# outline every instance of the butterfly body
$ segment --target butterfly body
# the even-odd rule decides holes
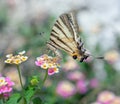
[[[48,46],[50,49],[55,51],[59,49],[59,50],[63,50],[75,59],[77,59],[81,62],[82,62],[89,57],[89,55],[86,51],[86,50],[83,46],[83,42],[82,42],[80,37],[79,36],[79,27],[75,18],[73,14],[71,13],[65,13],[67,14],[62,14],[58,19],[54,25],[52,31],[51,30],[50,40],[47,45],[48,45]]]

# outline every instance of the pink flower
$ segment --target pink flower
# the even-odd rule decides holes
[[[9,96],[12,91],[12,88],[14,84],[14,82],[12,82],[7,76],[6,78],[1,76],[0,77],[0,96],[6,97],[10,97]]]
[[[82,72],[76,71],[72,72],[71,72],[67,74],[67,78],[70,80],[77,81],[83,79],[85,79],[85,76]]]
[[[6,82],[8,83],[8,87],[9,85],[10,87],[14,85],[14,82],[11,81],[10,78],[6,77]]]
[[[95,103],[90,103],[93,104],[102,104],[99,102],[93,102]]]
[[[82,94],[86,93],[88,89],[87,90],[87,85],[85,80],[79,80],[77,83],[77,87],[78,91]]]
[[[51,68],[49,68],[48,71],[48,75],[52,75],[59,72],[59,69],[55,67]]]
[[[112,104],[110,102],[114,100],[115,96],[112,92],[108,91],[105,91],[101,92],[98,96],[98,97],[97,101],[103,104]]]
[[[59,65],[58,60],[59,62],[59,57],[52,57],[45,54],[39,57],[37,57],[37,61],[35,61],[35,63],[36,65],[41,67],[43,69],[47,69],[48,71],[48,75],[52,75],[59,72],[59,68],[58,70]]]
[[[44,64],[44,61],[42,57],[38,57],[37,60],[38,61],[35,61],[36,66],[40,66]]]
[[[68,57],[67,61],[64,65],[63,63],[62,69],[65,71],[68,71],[75,70],[79,69],[79,65],[77,63],[73,58],[69,57]]]
[[[59,82],[58,86],[57,84],[56,92],[57,94],[64,98],[66,98],[70,97],[76,93],[76,90],[74,85],[68,81],[61,81],[63,82]]]
[[[90,87],[93,88],[97,88],[99,84],[98,80],[95,78],[94,78],[90,80]]]
[[[50,68],[49,70],[48,68],[48,75],[53,75],[55,73],[54,68]]]
[[[120,97],[116,96],[110,104],[120,104]]]

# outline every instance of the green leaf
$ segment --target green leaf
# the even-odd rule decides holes
[[[27,104],[30,102],[32,95],[33,97],[34,91],[33,89],[28,89],[25,93],[25,97]]]
[[[38,97],[37,97],[32,100],[33,102],[33,104],[42,104],[42,100]]]
[[[11,95],[10,99],[5,103],[8,104],[19,104],[18,101],[20,98],[21,97],[20,94],[16,93],[12,95]]]
[[[26,101],[26,99],[22,97],[20,98],[22,99],[20,99],[18,104],[27,104]]]

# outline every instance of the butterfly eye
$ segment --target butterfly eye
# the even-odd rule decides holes
[[[77,59],[77,55],[75,55],[74,54],[73,59]]]

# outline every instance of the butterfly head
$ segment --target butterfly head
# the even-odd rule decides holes
[[[79,50],[78,52],[74,52],[72,55],[73,59],[76,59],[80,61],[81,62],[82,62],[87,59],[90,55],[86,52],[82,53],[79,53]]]

